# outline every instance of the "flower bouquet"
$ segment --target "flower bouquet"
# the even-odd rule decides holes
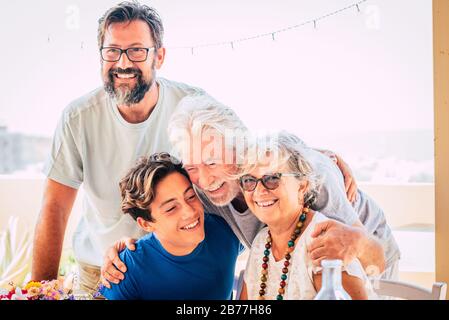
[[[73,293],[75,292],[63,282],[56,280],[51,281],[43,281],[39,282],[33,281],[28,282],[28,284],[22,288],[11,283],[9,284],[10,288],[8,289],[0,289],[0,300],[91,300],[96,298],[101,295],[98,291],[92,295],[84,293],[80,294]]]
[[[62,285],[56,280],[51,281],[43,281],[39,282],[31,281],[23,288],[16,286],[12,283],[10,283],[10,289],[0,289],[0,300],[75,300],[74,295],[68,290],[64,290]]]

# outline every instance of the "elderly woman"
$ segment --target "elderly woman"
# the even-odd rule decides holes
[[[253,213],[267,226],[258,233],[253,243],[245,272],[241,299],[313,299],[321,287],[321,275],[318,268],[313,267],[312,261],[307,253],[307,246],[312,240],[311,234],[316,224],[329,219],[320,213],[309,209],[319,188],[319,181],[312,168],[305,158],[307,151],[303,148],[300,140],[294,136],[284,132],[275,139],[270,139],[269,143],[256,144],[255,153],[242,168],[240,183],[246,203]],[[342,275],[342,285],[353,299],[362,299],[375,298],[366,275],[359,260],[356,259],[344,267]]]

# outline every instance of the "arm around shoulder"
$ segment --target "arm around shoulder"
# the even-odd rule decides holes
[[[353,225],[353,227],[359,228],[360,236],[360,241],[361,243],[357,258],[359,259],[363,266],[365,270],[376,268],[378,275],[385,271],[386,265],[385,252],[382,243],[373,235],[368,234],[365,228],[361,222],[358,219]]]
[[[142,297],[140,284],[146,280],[141,277],[141,273],[133,267],[132,256],[134,254],[136,254],[128,249],[123,250],[119,256],[120,260],[124,262],[128,267],[128,272],[124,276],[123,280],[116,284],[111,284],[110,288],[105,287],[101,290],[101,294],[108,300],[139,300],[146,297]]]

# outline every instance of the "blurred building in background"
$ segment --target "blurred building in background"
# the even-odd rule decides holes
[[[9,132],[6,125],[0,124],[0,174],[4,175],[9,174],[25,172],[32,174],[38,173],[50,149],[51,139],[47,137],[42,137]]]

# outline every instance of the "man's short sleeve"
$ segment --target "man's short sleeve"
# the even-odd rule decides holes
[[[79,132],[79,124],[72,120],[67,113],[64,113],[59,122],[56,130],[54,136],[50,154],[48,157],[44,167],[43,172],[48,178],[57,182],[75,189],[79,188],[83,180],[83,168],[81,152],[82,145]]]
[[[348,225],[353,225],[358,219],[358,215],[347,198],[345,190],[343,177],[337,166],[330,159],[325,156],[320,154],[316,151],[312,151],[314,155],[313,167],[320,177],[321,186],[315,203],[312,207],[312,209],[317,210],[329,218],[342,222]]]

